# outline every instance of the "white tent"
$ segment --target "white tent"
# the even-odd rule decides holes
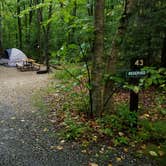
[[[27,57],[21,50],[14,48],[10,48],[12,49],[6,49],[5,52],[4,56],[0,59],[0,64],[7,64],[9,66],[16,66],[16,63],[22,63],[24,62],[22,61],[27,59]]]

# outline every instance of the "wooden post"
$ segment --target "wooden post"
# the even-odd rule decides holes
[[[134,92],[133,90],[130,90],[130,111],[134,111],[137,112],[138,110],[138,104],[139,98],[139,94]],[[131,70],[134,71],[140,71],[140,70],[143,65],[143,59],[137,59],[133,58],[130,63]],[[140,76],[135,75],[135,77],[131,77],[130,79],[130,83],[133,85],[138,86],[139,82],[139,80]]]
[[[134,111],[137,112],[138,110],[138,104],[139,98],[139,94],[134,92],[133,90],[130,90],[130,111]],[[138,79],[136,78],[131,78],[130,81],[130,83],[137,86],[138,84]]]

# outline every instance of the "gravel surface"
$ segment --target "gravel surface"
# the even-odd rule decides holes
[[[0,66],[0,166],[88,166],[88,163],[94,162],[99,164],[99,166],[108,166],[109,162],[114,166],[150,166],[154,165],[148,159],[144,158],[140,158],[138,159],[129,154],[126,154],[121,150],[111,153],[106,157],[94,157],[89,154],[83,154],[81,150],[77,144],[73,143],[66,143],[60,144],[60,141],[56,135],[56,133],[51,132],[51,126],[49,125],[45,116],[42,116],[41,111],[34,107],[31,102],[31,98],[35,91],[40,89],[47,85],[50,80],[49,75],[45,74],[37,75],[36,72],[22,72],[18,71],[14,68],[11,68]],[[123,161],[117,161],[118,156],[123,157]],[[53,148],[58,146],[60,148]]]

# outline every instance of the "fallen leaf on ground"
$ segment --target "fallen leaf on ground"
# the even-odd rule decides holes
[[[84,153],[87,153],[87,150],[83,150],[80,152]]]
[[[48,132],[49,131],[48,128],[44,128],[43,130],[44,132]]]
[[[122,132],[117,133],[120,135],[118,136],[124,136],[124,133]]]
[[[62,150],[63,148],[63,146],[57,146],[57,150]]]
[[[141,147],[141,149],[146,149],[146,145],[144,143]]]
[[[107,165],[109,166],[114,166],[111,164],[111,163]]]
[[[119,157],[117,157],[116,160],[118,162],[120,162],[122,159]]]
[[[162,151],[158,151],[159,155],[162,156],[164,155],[164,152]]]
[[[65,140],[61,140],[60,142],[61,144],[65,143]]]
[[[98,164],[94,163],[89,163],[89,165],[87,166],[98,166]]]
[[[51,119],[50,122],[52,123],[56,123],[58,121],[54,119]]]
[[[63,146],[51,146],[50,149],[53,150],[62,150],[63,148]]]
[[[11,117],[12,120],[16,119],[16,117]]]
[[[154,151],[149,151],[149,154],[152,156],[157,157],[159,155]]]
[[[103,154],[105,149],[104,150],[103,146],[99,152],[102,154]]]
[[[128,149],[126,148],[124,148],[124,152],[128,152]]]

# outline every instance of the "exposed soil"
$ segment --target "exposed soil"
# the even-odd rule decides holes
[[[138,159],[131,154],[127,154],[120,149],[116,151],[109,154],[109,156],[100,158],[101,157],[94,157],[89,154],[82,153],[80,147],[75,143],[65,143],[61,140],[59,140],[57,136],[55,131],[52,131],[52,127],[48,123],[47,118],[42,113],[39,109],[34,107],[31,101],[33,94],[38,90],[42,89],[47,86],[51,79],[48,74],[39,75],[34,72],[21,72],[14,68],[9,68],[0,66],[0,166],[88,166],[89,164],[94,162],[99,164],[99,166],[108,166],[109,162],[114,166],[143,166],[152,166],[153,164],[147,159],[143,157]],[[117,161],[117,157],[123,157],[123,161]],[[92,147],[95,155],[97,145]]]

